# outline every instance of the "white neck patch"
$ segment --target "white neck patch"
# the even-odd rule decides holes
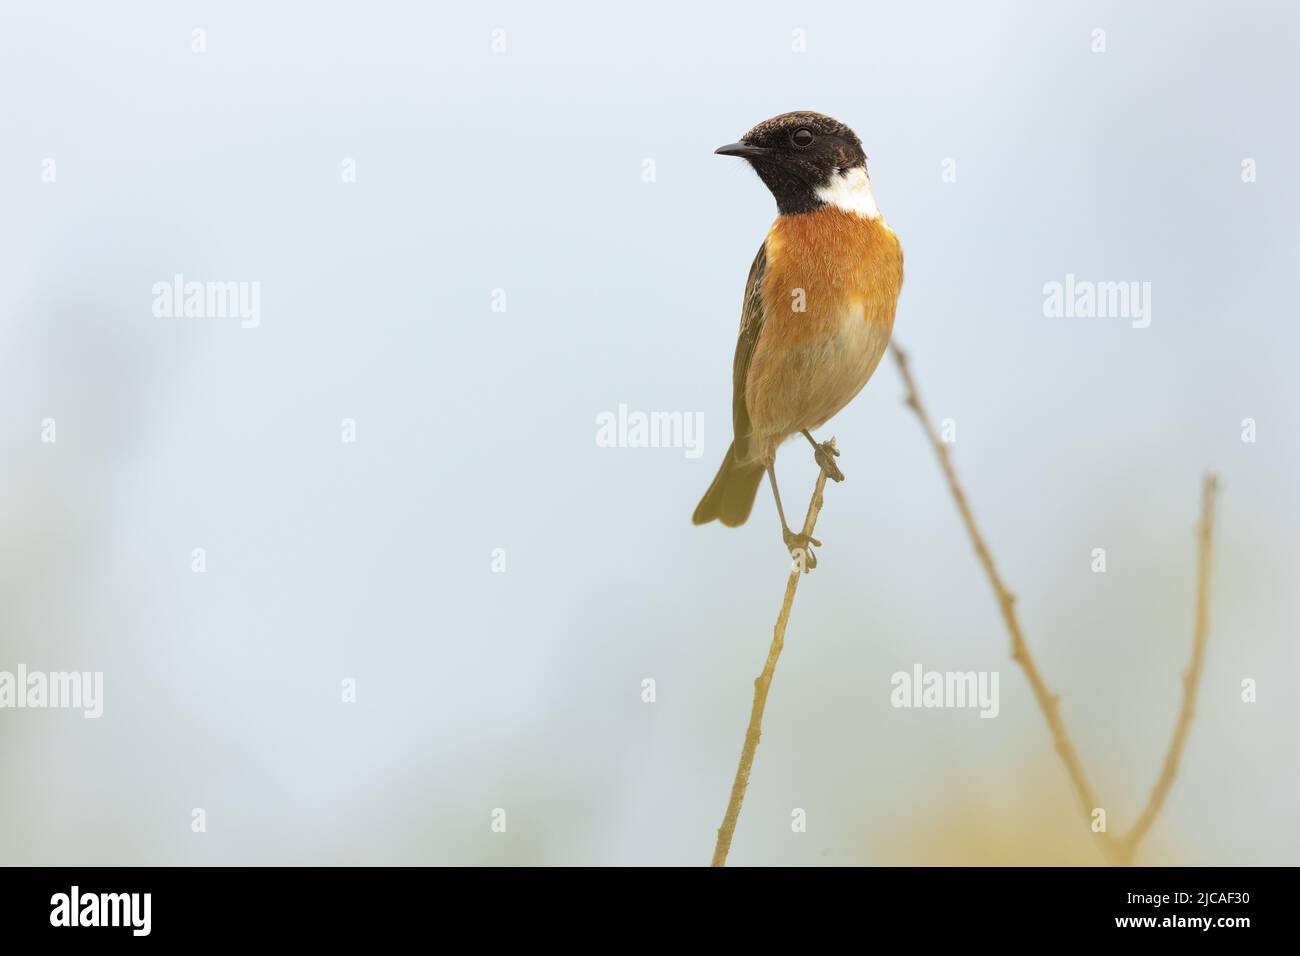
[[[816,196],[824,202],[845,211],[873,220],[881,218],[870,184],[865,166],[855,167],[833,173],[829,184],[815,190]]]

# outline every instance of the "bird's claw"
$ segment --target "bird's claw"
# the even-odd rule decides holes
[[[837,482],[841,482],[846,478],[834,459],[840,455],[840,450],[830,441],[820,443],[815,446],[815,461],[828,477]]]
[[[797,567],[805,573],[817,566],[817,560],[811,546],[821,547],[823,543],[809,535],[785,530],[783,534],[784,543],[795,562]]]

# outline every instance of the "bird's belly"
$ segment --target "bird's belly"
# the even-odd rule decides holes
[[[800,430],[820,427],[853,399],[869,380],[888,345],[893,322],[893,307],[881,308],[856,297],[846,302],[835,316],[823,319],[818,334],[762,350],[754,357],[745,395],[754,432],[777,441]]]

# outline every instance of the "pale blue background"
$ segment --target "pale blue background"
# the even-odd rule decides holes
[[[1286,3],[686,3],[5,2],[0,26],[0,456],[0,668],[104,670],[106,715],[0,710],[0,863],[707,863],[786,574],[767,492],[744,529],[693,528],[688,519],[728,442],[731,359],[744,277],[775,207],[752,173],[711,150],[782,110],[819,109],[853,125],[865,144],[878,201],[907,250],[898,326],[934,415],[957,420],[956,462],[1114,828],[1130,824],[1155,777],[1172,725],[1191,635],[1195,519],[1203,470],[1224,474],[1211,641],[1201,703],[1178,783],[1149,841],[1144,862],[1294,864],[1300,857],[1296,704],[1300,486],[1298,480],[1296,14]],[[833,424],[848,481],[827,493],[821,567],[801,586],[732,860],[738,864],[1097,860],[937,467],[889,365]],[[888,675],[918,662],[939,670],[1001,670],[1001,716],[891,710]],[[149,288],[174,275],[262,283],[262,324],[153,318]],[[1041,287],[1065,276],[1153,283],[1153,324],[1043,318]],[[595,415],[618,406],[704,413],[705,454],[595,447]],[[806,448],[791,444],[779,464],[792,510],[801,510],[815,473]],[[1238,702],[1241,678],[1259,680],[1259,703]],[[358,444],[339,442],[341,418],[358,420]],[[339,703],[342,678],[358,680],[359,703]],[[1088,571],[1093,547],[1108,549],[1108,573]],[[190,573],[193,547],[207,548],[208,574]],[[508,810],[508,833],[489,832],[493,807]],[[39,442],[44,417],[58,420],[57,445]],[[208,833],[190,833],[191,808],[207,810]],[[657,680],[658,703],[640,703],[642,678]],[[1242,158],[1258,161],[1258,183],[1241,183]],[[790,833],[794,807],[808,811],[808,833]],[[1239,440],[1244,417],[1258,420],[1258,443]],[[1092,28],[1106,29],[1108,52],[1090,53]],[[358,183],[339,182],[346,157],[358,160]],[[490,311],[491,289],[507,290],[508,312]],[[39,181],[44,158],[57,160],[57,184]],[[207,53],[190,52],[193,28],[207,30]],[[793,29],[807,29],[808,52],[791,53]],[[507,574],[490,573],[496,547],[507,549]],[[957,159],[958,182],[939,180],[946,157]]]

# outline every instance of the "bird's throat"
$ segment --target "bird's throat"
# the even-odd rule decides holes
[[[881,215],[875,200],[865,166],[859,166],[833,173],[829,182],[815,190],[815,196],[824,203],[846,212],[872,220],[880,219]]]

